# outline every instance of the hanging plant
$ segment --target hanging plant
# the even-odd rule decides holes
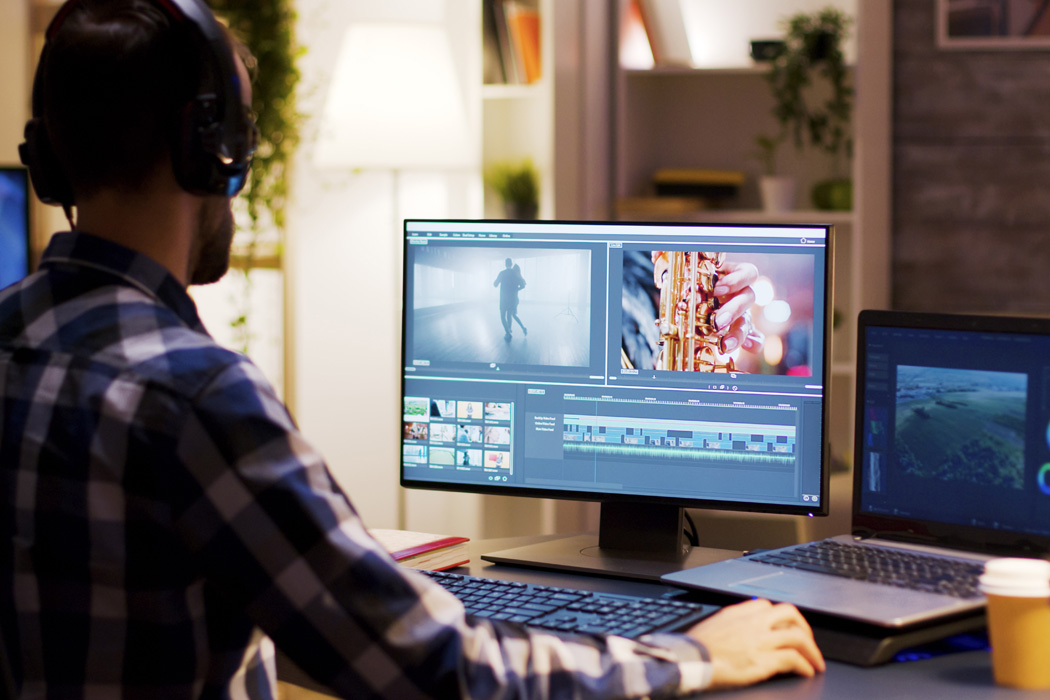
[[[852,150],[851,123],[853,91],[842,48],[850,30],[852,19],[840,10],[830,7],[813,14],[799,13],[788,17],[783,23],[785,31],[785,48],[774,60],[768,77],[775,103],[773,113],[786,136],[792,139],[799,150],[808,144],[836,157],[843,153],[848,157]],[[815,105],[808,91],[817,80],[824,80],[830,87],[831,96]]]
[[[842,49],[853,20],[838,8],[829,7],[814,13],[797,13],[784,20],[785,38],[784,48],[774,60],[768,78],[775,103],[773,113],[781,129],[775,138],[761,137],[774,146],[791,139],[799,150],[807,146],[826,152],[832,159],[832,178],[817,183],[812,194],[816,208],[847,210],[852,208],[852,180],[842,175],[852,154],[851,120],[853,105],[853,89]],[[824,90],[812,89],[819,83],[824,83]]]
[[[304,53],[295,38],[296,15],[292,0],[208,0],[213,11],[251,51],[255,58],[252,105],[259,132],[259,143],[242,196],[248,218],[246,244],[236,248],[234,266],[245,274],[245,290],[239,315],[231,323],[239,333],[242,349],[248,349],[247,327],[251,270],[262,266],[280,268],[285,228],[290,163],[299,139],[303,115],[297,111],[295,96],[300,75],[296,60]],[[278,240],[272,250],[260,256],[259,239],[268,230],[276,230]]]

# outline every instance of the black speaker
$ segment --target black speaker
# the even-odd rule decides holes
[[[204,83],[183,110],[177,139],[171,155],[176,179],[182,188],[194,194],[233,196],[244,186],[258,138],[254,122],[241,100],[241,78],[237,71],[231,46],[222,27],[202,0],[148,0],[176,24],[187,28],[197,36],[210,64]],[[19,147],[20,159],[28,167],[36,194],[45,203],[71,207],[74,203],[74,195],[48,137],[43,106],[43,88],[51,43],[68,16],[84,0],[68,0],[58,11],[47,29],[44,46],[34,81],[32,102],[33,114],[25,128],[25,140]]]

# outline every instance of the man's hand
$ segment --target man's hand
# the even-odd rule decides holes
[[[745,686],[764,680],[781,673],[795,673],[809,678],[825,669],[824,660],[814,641],[809,625],[794,606],[786,604],[773,604],[765,600],[752,600],[724,609],[690,629],[687,634],[705,645],[710,653],[713,669],[712,689]]]

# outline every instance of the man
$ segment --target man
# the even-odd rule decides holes
[[[824,667],[808,628],[795,608],[755,601],[726,610],[683,635],[658,635],[643,641],[557,636],[467,617],[458,601],[430,581],[395,564],[366,532],[354,510],[258,371],[244,357],[221,348],[205,333],[185,286],[219,279],[227,265],[232,225],[229,197],[186,188],[181,118],[203,73],[202,52],[167,8],[144,0],[84,0],[59,10],[67,15],[47,42],[39,116],[69,182],[77,214],[73,232],[55,235],[36,274],[0,293],[0,624],[25,697],[116,698],[273,697],[273,642],[315,679],[345,697],[609,697],[677,694],[709,686],[744,685],[785,671],[811,675]],[[242,101],[249,103],[245,66],[237,64]]]

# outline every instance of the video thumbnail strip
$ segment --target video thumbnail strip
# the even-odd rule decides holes
[[[404,464],[439,469],[499,471],[504,474],[513,474],[512,453],[512,423],[513,404],[509,402],[493,402],[427,397],[405,397],[403,411],[402,446],[402,460]]]
[[[697,421],[655,420],[601,416],[565,415],[563,431],[563,452],[567,458],[602,456],[613,458],[678,460],[683,462],[732,463],[752,466],[795,468],[796,426],[782,425]]]

